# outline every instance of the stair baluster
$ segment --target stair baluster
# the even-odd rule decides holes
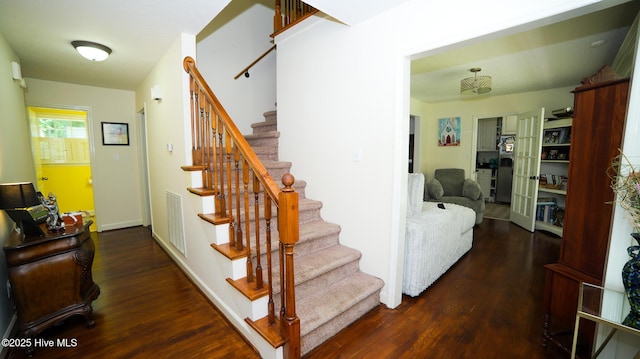
[[[199,118],[194,118],[198,112],[194,110],[196,109],[195,105],[197,102],[197,95],[195,91],[195,84],[192,82],[190,82],[190,105],[191,127],[192,149],[192,157],[194,164],[201,164],[202,162],[199,157],[198,150],[195,146],[200,143],[199,139],[196,137],[200,135],[199,122],[200,124]],[[202,173],[204,182],[204,170]]]
[[[260,211],[259,194],[261,190],[260,185],[258,180],[254,175],[252,180],[253,184],[254,201],[255,221],[255,235],[256,257],[256,289],[264,289],[263,276],[263,271],[261,263],[261,254],[260,245],[261,241],[260,224],[259,217],[260,219]]]
[[[216,130],[213,135],[217,134],[217,138],[216,142],[217,146],[217,156],[212,163],[213,166],[212,171],[217,180],[217,185],[214,191],[217,193],[216,202],[216,210],[220,216],[227,218],[227,215],[224,190],[225,186],[224,181],[224,173],[221,171],[224,167],[224,150],[223,145],[224,127],[221,126],[219,117],[215,115],[216,119]],[[218,161],[217,165],[214,161]],[[220,168],[220,171],[216,170]]]
[[[232,146],[233,142],[228,131],[225,131],[226,138],[224,142],[225,146],[225,157],[223,161],[225,164],[225,168],[221,173],[227,173],[227,184],[226,188],[227,190],[227,194],[225,197],[226,202],[229,207],[229,216],[232,216],[232,183],[231,178],[232,171],[231,167],[232,163],[231,158],[232,150]],[[239,222],[240,217],[235,219]]]
[[[236,218],[241,218],[241,212],[240,196],[236,194],[240,192],[240,174],[241,170],[240,165],[240,153],[238,148],[234,145],[234,154],[235,176],[235,191],[236,195],[234,196],[236,201]],[[243,236],[241,226],[235,226],[235,246],[236,250],[240,252],[244,249]],[[234,243],[230,244],[233,245]]]
[[[250,231],[249,210],[250,203],[249,202],[249,168],[248,163],[244,160],[243,173],[243,181],[244,205],[245,221],[246,243],[247,252],[251,254],[250,234],[249,236]],[[248,255],[246,262],[247,278],[247,282],[252,282],[254,281],[252,260],[251,255]],[[257,216],[254,216],[256,220],[258,220]]]
[[[210,136],[205,136],[205,130],[211,126],[211,112],[205,106],[205,111],[200,111],[200,115],[201,121],[198,121],[198,135],[201,140],[203,145],[199,148],[201,152],[201,156],[200,160],[202,165],[210,163],[210,159],[212,155],[211,142]],[[210,166],[206,166],[203,172],[203,182],[205,187],[211,186],[212,178],[212,172]]]
[[[269,325],[275,325],[275,310],[274,308],[275,304],[273,298],[273,282],[272,284],[273,272],[272,270],[273,266],[272,262],[271,227],[271,221],[272,217],[271,210],[271,200],[269,196],[264,196],[265,219],[266,239],[267,270],[268,305],[268,321]]]

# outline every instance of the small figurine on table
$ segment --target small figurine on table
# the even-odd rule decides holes
[[[42,204],[47,208],[49,213],[46,221],[48,230],[53,232],[54,231],[58,231],[64,228],[61,221],[56,197],[51,191],[48,195],[48,198],[43,197],[45,196],[40,197]]]

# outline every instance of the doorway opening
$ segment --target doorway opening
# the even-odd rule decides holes
[[[140,149],[139,154],[140,172],[141,176],[140,181],[140,189],[142,200],[141,206],[142,210],[142,214],[143,226],[148,227],[152,230],[152,220],[149,178],[148,153],[147,142],[147,131],[145,107],[139,111],[137,115],[138,119],[139,137]]]
[[[79,212],[93,221],[90,230],[97,231],[91,163],[89,120],[88,110],[72,109],[37,107],[28,107],[32,149],[37,179],[36,189],[46,196],[50,193],[56,196],[60,213]]]

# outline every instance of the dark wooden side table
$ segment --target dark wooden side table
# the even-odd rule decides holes
[[[57,324],[74,315],[81,315],[85,318],[87,327],[92,328],[95,324],[92,316],[93,312],[91,304],[100,294],[100,289],[92,280],[92,267],[95,249],[89,230],[92,220],[82,225],[67,225],[62,232],[49,233],[43,223],[42,227],[45,237],[29,236],[14,232],[5,243],[4,247],[12,296],[17,310],[17,336],[24,338],[33,338],[45,329]],[[32,346],[26,350],[30,354],[33,350]]]

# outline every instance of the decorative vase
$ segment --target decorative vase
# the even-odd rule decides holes
[[[627,326],[640,330],[640,233],[631,233],[632,237],[638,242],[639,246],[632,246],[628,247],[627,251],[631,259],[625,263],[622,272],[623,283],[631,308],[629,313],[622,323]]]

